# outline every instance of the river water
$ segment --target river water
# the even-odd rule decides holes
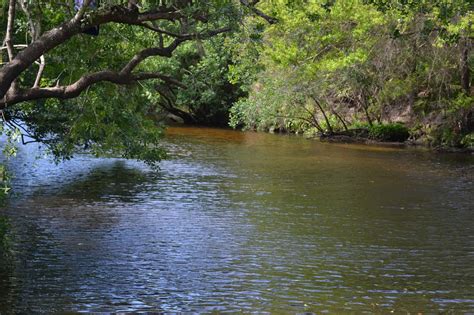
[[[157,171],[137,162],[81,156],[56,166],[47,159],[38,158],[34,146],[22,148],[18,158],[12,162],[16,177],[13,184],[17,193],[3,211],[11,220],[13,257],[0,274],[0,314],[20,313],[149,311],[154,312],[251,312],[291,313],[350,312],[428,312],[439,311],[474,312],[474,155],[440,154],[419,150],[347,145],[326,144],[297,137],[201,128],[170,128],[164,143],[171,155]]]

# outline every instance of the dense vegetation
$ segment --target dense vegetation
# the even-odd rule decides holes
[[[2,131],[17,140],[42,142],[58,158],[69,158],[79,150],[87,150],[97,155],[118,155],[128,158],[136,158],[153,163],[164,156],[158,142],[162,134],[161,119],[169,114],[180,117],[186,123],[220,125],[230,125],[252,129],[285,131],[329,136],[334,134],[363,135],[379,140],[405,140],[409,136],[435,145],[472,146],[474,125],[472,86],[472,66],[473,10],[470,1],[351,0],[347,1],[326,0],[298,1],[271,0],[257,1],[102,1],[97,8],[95,1],[27,1],[2,0],[1,18],[4,42],[2,49],[1,86]],[[90,3],[79,11],[77,3]],[[91,28],[98,31],[98,36],[89,35]]]
[[[280,130],[328,135],[340,133],[351,134],[352,129],[359,131],[361,126],[378,140],[404,140],[408,135],[397,122],[402,123],[409,129],[412,137],[434,145],[457,146],[472,146],[474,126],[474,103],[471,74],[473,65],[472,48],[474,14],[471,1],[416,1],[402,0],[386,1],[370,0],[332,1],[266,1],[262,8],[278,19],[278,23],[268,26],[253,18],[246,19],[247,31],[240,34],[237,62],[232,72],[232,79],[247,86],[250,97],[241,99],[232,109],[231,125],[263,130]],[[398,137],[385,139],[383,131],[390,133],[398,128]],[[388,127],[381,127],[385,124],[393,124]]]
[[[472,77],[473,7],[469,0],[440,1],[382,0],[339,0],[185,1],[116,0],[50,1],[1,0],[2,45],[0,75],[2,133],[9,138],[4,155],[15,155],[15,142],[41,142],[58,159],[71,158],[75,152],[86,150],[96,155],[112,155],[139,159],[153,164],[165,155],[160,146],[163,118],[178,117],[186,123],[241,127],[249,129],[296,132],[326,136],[338,135],[355,136],[385,141],[403,141],[410,137],[437,146],[473,146],[474,115]]]
[[[8,139],[3,144],[3,160],[16,154],[16,144],[21,143],[39,142],[58,160],[71,158],[77,151],[86,151],[98,156],[116,156],[138,159],[153,165],[166,154],[159,146],[163,130],[161,120],[163,110],[182,117],[186,122],[216,124],[226,124],[229,107],[240,94],[238,88],[227,80],[227,69],[231,56],[224,46],[224,34],[236,29],[244,15],[255,14],[271,22],[271,18],[254,7],[257,2],[225,0],[208,1],[176,0],[71,0],[67,1],[17,0],[0,0],[0,20],[3,42],[1,49],[0,86],[0,133]],[[0,170],[1,198],[8,190],[8,175],[3,166]],[[3,233],[5,224],[0,223],[0,240]]]
[[[0,18],[2,43],[0,54],[0,131],[4,155],[0,162],[0,209],[9,190],[9,176],[4,161],[15,154],[18,143],[40,142],[56,160],[72,158],[76,152],[86,151],[97,156],[117,156],[142,160],[154,166],[166,154],[159,145],[166,119],[180,119],[185,123],[236,127],[258,130],[293,132],[330,138],[335,136],[401,142],[408,139],[438,147],[474,148],[473,44],[474,32],[474,10],[472,0],[216,0],[210,1],[169,0],[0,0]],[[6,255],[9,222],[0,213],[0,259]]]
[[[162,111],[158,112],[158,118],[171,114],[177,116],[186,124],[194,124],[226,127],[228,124],[230,107],[241,97],[246,96],[238,84],[233,84],[228,79],[229,72],[228,68],[232,63],[232,54],[228,47],[228,41],[232,39],[229,33],[220,36],[211,38],[206,41],[198,41],[184,46],[171,58],[167,60],[167,64],[162,66],[164,71],[171,72],[171,76],[184,84],[187,89],[165,84],[161,84],[154,87],[159,93],[151,91],[149,95],[151,99],[159,105]]]
[[[216,76],[222,68],[222,62],[228,59],[217,44],[206,52],[203,42],[210,38],[234,29],[241,16],[251,9],[249,4],[230,1],[216,1],[206,4],[187,1],[102,1],[98,8],[95,1],[71,1],[2,1],[2,22],[5,37],[2,57],[4,61],[0,71],[0,104],[5,130],[15,131],[23,142],[37,141],[43,143],[57,159],[73,157],[74,152],[85,149],[97,155],[117,155],[127,158],[135,158],[153,163],[164,156],[158,144],[162,133],[155,115],[163,107],[182,111],[180,104],[185,103],[191,119],[215,121],[214,116],[222,115],[222,110],[212,103],[212,96],[203,95],[219,89],[231,91],[232,85],[215,84],[206,78],[208,86],[202,88],[197,81],[203,81],[201,68],[205,67]],[[89,36],[91,29],[98,31],[98,36]],[[196,56],[196,46],[202,47],[200,54]],[[207,56],[215,55],[215,59],[209,61]]]

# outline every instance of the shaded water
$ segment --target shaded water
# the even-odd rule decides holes
[[[317,312],[438,311],[474,312],[474,155],[442,155],[416,150],[404,150],[361,146],[324,144],[295,137],[199,128],[171,128],[165,141],[172,158],[163,162],[159,171],[153,171],[139,163],[119,160],[97,159],[84,156],[57,166],[45,160],[35,160],[32,146],[24,149],[14,165],[17,178],[14,184],[19,193],[5,210],[12,222],[14,255],[13,266],[0,274],[0,313],[79,311],[109,312],[114,311],[255,311],[285,313]]]

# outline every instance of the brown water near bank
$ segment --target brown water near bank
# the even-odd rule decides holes
[[[204,128],[169,128],[165,142],[171,157],[157,173],[136,162],[82,156],[56,167],[45,160],[35,161],[32,147],[24,148],[15,164],[17,177],[14,188],[22,193],[12,200],[6,210],[14,228],[14,268],[0,276],[8,284],[0,286],[0,313],[79,311],[111,312],[116,311],[186,311],[209,312],[213,311],[298,313],[305,312],[434,312],[441,311],[474,312],[474,156],[435,154],[419,150],[321,143],[298,137]]]

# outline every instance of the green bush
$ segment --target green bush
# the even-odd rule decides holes
[[[353,129],[367,129],[367,131],[370,127],[370,124],[368,122],[364,122],[360,121],[356,120],[358,121],[355,121],[350,124],[350,128]]]
[[[369,138],[380,141],[384,141],[403,142],[407,140],[410,136],[408,128],[403,125],[399,123],[391,123],[387,124],[377,124],[373,125],[368,128],[369,132]]]
[[[453,127],[449,126],[444,126],[431,131],[430,136],[430,145],[434,147],[443,148],[450,148],[448,147],[457,148],[465,148],[470,149],[474,148],[474,133],[462,133],[457,130],[453,130]]]
[[[469,148],[470,148],[474,149],[474,132],[473,132],[466,135],[462,138],[461,143],[464,147]]]

